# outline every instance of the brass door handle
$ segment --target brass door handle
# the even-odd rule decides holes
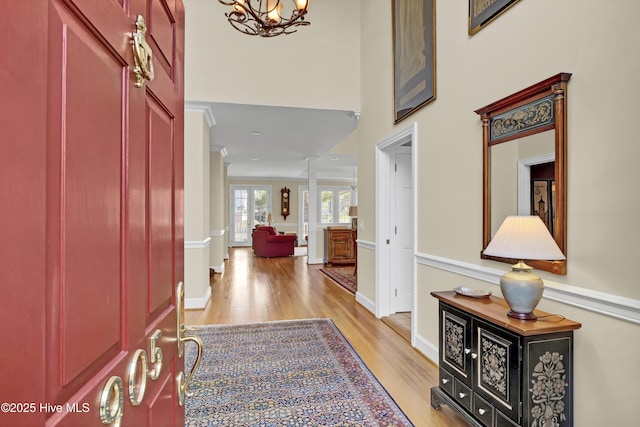
[[[143,84],[144,80],[152,81],[154,78],[154,71],[152,57],[152,49],[145,40],[145,36],[147,29],[144,17],[142,15],[138,15],[136,19],[136,29],[132,35],[132,45],[134,61],[134,67],[133,71],[136,76],[135,86],[140,88]]]
[[[197,347],[197,355],[194,364],[186,378],[181,386],[183,388],[178,392],[188,397],[193,397],[193,392],[188,392],[188,387],[192,377],[196,370],[199,366],[201,361],[203,345],[202,341],[199,337],[195,336],[188,336],[184,337],[179,337],[182,342],[190,341],[195,343]]]
[[[184,303],[184,283],[180,281],[176,287],[176,311],[178,342],[178,356],[183,358],[184,350],[184,343],[188,341],[195,343],[197,347],[197,355],[194,364],[189,373],[185,379],[184,372],[180,372],[177,379],[178,404],[183,407],[185,396],[190,397],[194,394],[188,391],[188,386],[193,375],[200,364],[202,356],[203,346],[202,340],[196,336],[184,336],[187,329],[183,323]]]

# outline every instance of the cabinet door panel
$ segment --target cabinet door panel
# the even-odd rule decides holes
[[[553,425],[568,426],[572,424],[572,400],[572,358],[573,347],[571,335],[567,333],[553,334],[531,338],[526,341],[524,347],[524,380],[527,385],[524,391],[524,400],[530,409],[523,415],[526,425],[541,425],[553,422]]]
[[[478,356],[476,360],[475,378],[476,390],[489,402],[498,407],[506,414],[516,422],[519,418],[520,384],[519,378],[520,372],[518,352],[519,348],[519,338],[503,330],[499,330],[483,322],[474,320],[475,324],[475,346]]]
[[[468,386],[472,386],[471,343],[471,318],[463,313],[449,307],[444,307],[441,311],[441,320],[440,341],[441,345],[440,354],[440,364],[455,373],[458,378]]]

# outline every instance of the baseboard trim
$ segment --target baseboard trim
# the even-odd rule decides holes
[[[375,303],[371,300],[366,297],[361,293],[360,292],[356,292],[355,298],[357,302],[363,306],[363,307],[369,311],[375,316]]]
[[[415,334],[414,338],[415,342],[414,348],[428,358],[437,365],[439,364],[439,351],[438,346],[433,344],[429,341],[420,335]]]
[[[211,288],[208,286],[204,295],[200,298],[185,298],[184,303],[184,309],[204,309],[208,303],[210,299],[211,295]]]
[[[210,270],[211,269],[216,273],[220,274],[224,272],[225,266],[223,262],[221,265],[215,266],[210,266]]]
[[[548,280],[544,280],[545,286],[543,298],[569,305],[640,325],[640,300],[628,298]],[[504,274],[506,270],[498,270],[460,261],[427,254],[418,253],[415,257],[417,263],[464,276],[484,281],[499,286],[500,277]]]

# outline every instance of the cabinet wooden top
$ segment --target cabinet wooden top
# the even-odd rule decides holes
[[[440,291],[438,292],[432,292],[431,295],[443,302],[497,325],[523,336],[529,336],[580,329],[581,324],[562,317],[538,310],[533,311],[539,318],[536,320],[520,320],[506,316],[509,308],[505,300],[497,297],[491,296],[487,298],[478,298],[470,297],[458,294],[454,291]]]

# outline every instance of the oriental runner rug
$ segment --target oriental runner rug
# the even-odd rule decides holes
[[[355,266],[351,266],[343,267],[331,267],[325,266],[319,270],[326,275],[338,284],[351,293],[355,295],[357,291],[357,276],[354,275]]]
[[[185,427],[231,426],[235,427],[370,426],[414,426],[367,367],[330,318],[259,323],[243,325],[208,325],[187,333],[200,336],[204,344],[202,364],[193,375],[189,389],[194,395],[185,399]],[[196,348],[188,342],[185,349],[185,370],[189,370],[195,361]]]

